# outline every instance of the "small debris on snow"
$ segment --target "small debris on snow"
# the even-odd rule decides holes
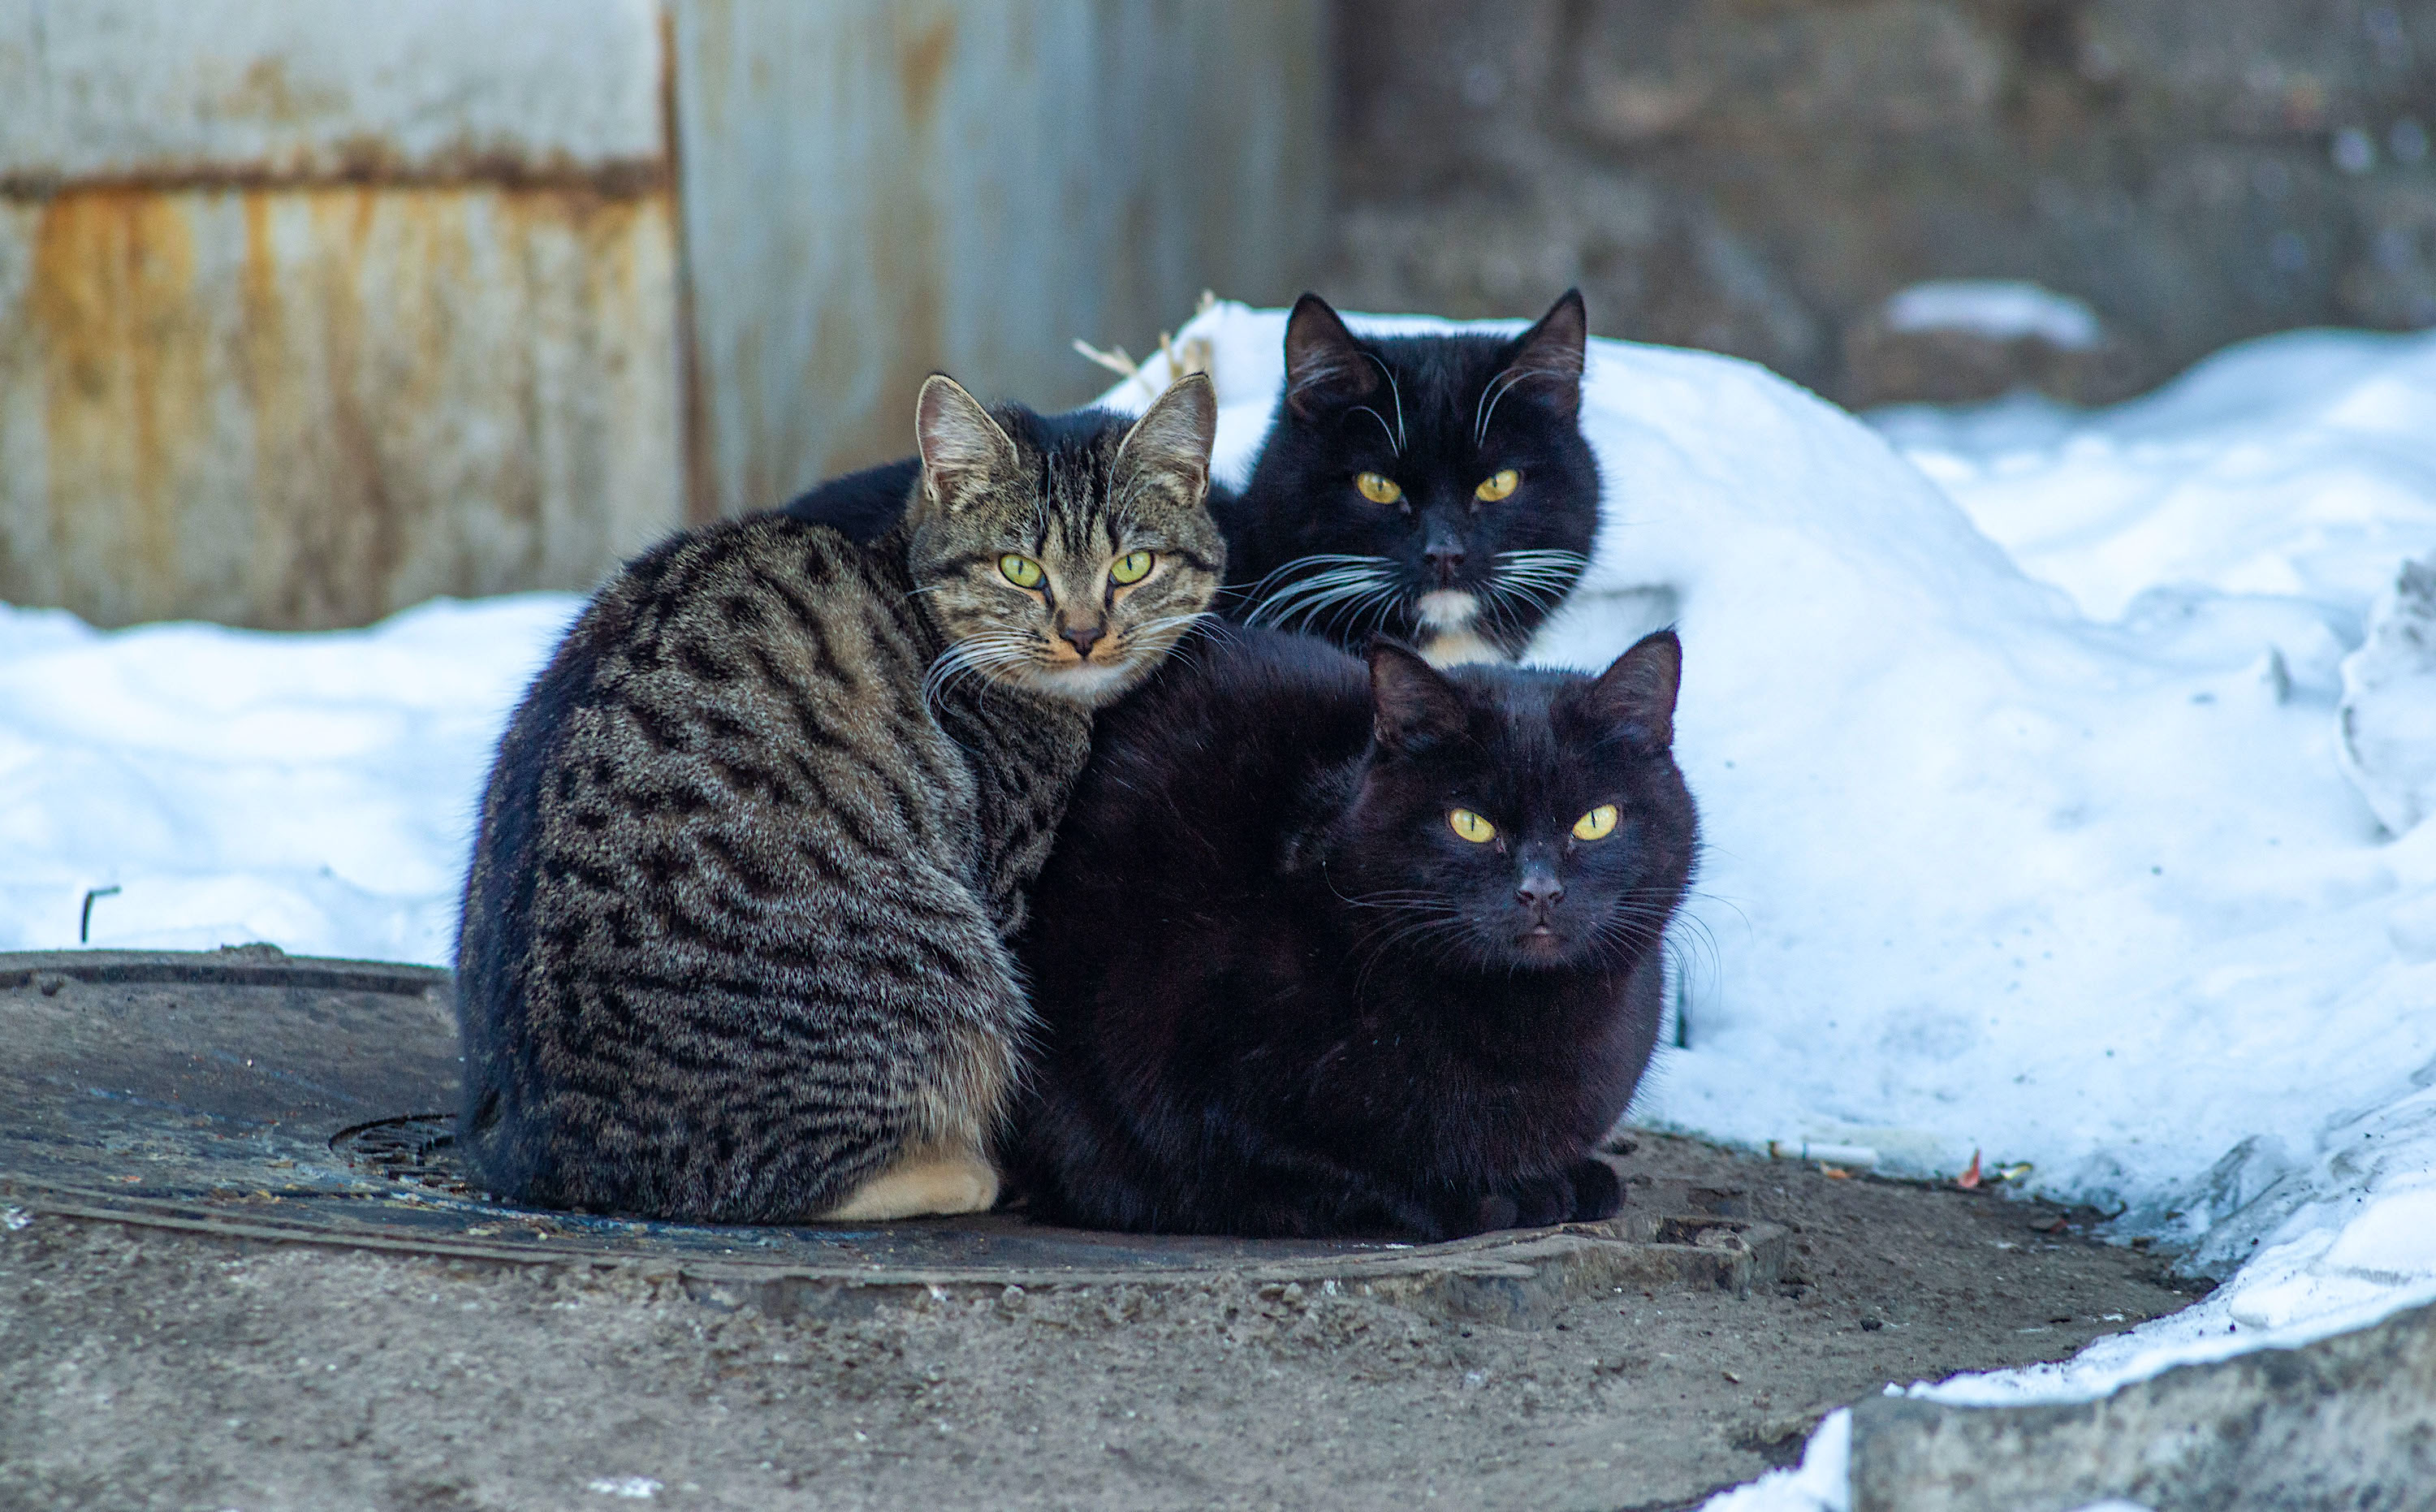
[[[1879,1152],[1873,1147],[1859,1144],[1770,1139],[1766,1146],[1770,1158],[1829,1162],[1850,1168],[1870,1168],[1879,1164]]]
[[[2436,810],[2436,555],[2421,563],[2404,563],[2395,581],[2371,610],[2364,643],[2341,662],[2343,692],[2339,710],[2338,764],[2390,833],[2403,835]]]
[[[11,1206],[0,1208],[0,1227],[11,1231],[19,1231],[30,1225],[33,1221],[33,1214],[21,1208]]]
[[[1975,1190],[1982,1184],[1980,1152],[1975,1148],[1968,1169],[1957,1179],[1957,1186],[1964,1190]]]

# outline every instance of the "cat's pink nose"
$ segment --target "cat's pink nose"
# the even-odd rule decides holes
[[[1105,634],[1105,626],[1092,625],[1081,627],[1061,627],[1060,634],[1075,647],[1079,655],[1088,659],[1093,647]]]
[[[1551,908],[1562,900],[1564,894],[1563,886],[1551,873],[1534,873],[1524,877],[1516,893],[1517,901],[1526,907],[1541,911]]]

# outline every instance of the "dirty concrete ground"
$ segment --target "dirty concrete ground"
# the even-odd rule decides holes
[[[1895,1382],[2051,1359],[2190,1300],[2154,1259],[2084,1237],[2091,1215],[1992,1195],[1859,1179],[1644,1133],[1625,1159],[1633,1173],[1749,1189],[1754,1214],[1794,1229],[1787,1278],[1742,1299],[1721,1292],[1612,1293],[1572,1298],[1528,1331],[1422,1314],[1379,1300],[1256,1288],[1221,1275],[1193,1287],[1083,1289],[922,1301],[857,1317],[774,1319],[750,1309],[724,1313],[636,1272],[500,1267],[332,1249],[243,1246],[156,1230],[44,1217],[0,1231],[0,1509],[392,1509],[1048,1507],[1630,1508],[1680,1506],[1793,1457],[1818,1413]]]

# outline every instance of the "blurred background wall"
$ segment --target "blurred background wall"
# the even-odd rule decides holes
[[[1979,397],[2022,381],[2088,402],[2124,397],[2234,339],[2319,323],[2393,329],[2436,325],[2436,4],[2428,0],[1338,0],[1337,291],[1357,307],[1419,307],[1455,315],[1525,313],[1577,282],[1599,333],[1723,350],[1755,359],[1848,404]],[[2102,329],[2094,339],[1990,341],[1953,329],[1890,330],[1883,304],[1895,292],[1931,279],[2026,279],[2085,303]]]
[[[103,625],[187,615],[271,628],[357,624],[433,595],[582,587],[674,525],[773,504],[833,473],[904,451],[917,377],[944,366],[985,392],[1062,407],[1105,383],[1069,341],[1148,347],[1206,288],[1266,304],[1315,286],[1348,307],[1529,316],[1578,282],[1597,331],[1751,356],[1847,404],[1978,397],[2022,383],[2091,403],[2133,393],[2233,339],[2294,325],[2436,325],[2436,0],[0,0],[0,600],[64,605]],[[1903,291],[1954,278],[2028,281],[2078,304],[2033,304],[2010,335],[1983,297],[1958,320],[1910,320]]]

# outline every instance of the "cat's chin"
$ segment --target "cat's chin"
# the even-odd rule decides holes
[[[1110,665],[1080,662],[1053,667],[1028,667],[1009,678],[1028,691],[1061,699],[1088,708],[1096,708],[1114,701],[1140,682],[1148,669],[1136,661]]]
[[[1493,950],[1486,953],[1494,958],[1481,963],[1494,970],[1557,970],[1575,967],[1591,958],[1591,941],[1554,932],[1530,931],[1498,940]]]

